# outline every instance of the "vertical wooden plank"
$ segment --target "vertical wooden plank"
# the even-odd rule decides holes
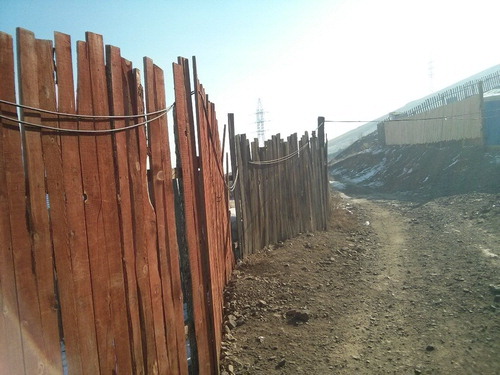
[[[66,200],[67,240],[71,252],[72,270],[74,283],[72,292],[77,304],[77,312],[79,348],[82,364],[83,373],[99,373],[94,313],[86,228],[85,223],[81,166],[80,156],[78,151],[79,145],[79,136],[67,134],[61,137],[61,157],[62,161],[64,192]],[[58,100],[58,111],[65,113],[76,113],[75,105],[71,43],[70,36],[60,33],[55,33],[55,46],[57,70]],[[69,129],[78,129],[77,122],[60,117],[59,127]],[[67,349],[67,356],[73,355]]]
[[[300,154],[296,154],[298,155],[292,159],[291,168],[292,178],[291,178],[293,189],[293,195],[292,200],[293,204],[292,209],[292,215],[291,219],[294,224],[293,227],[293,232],[295,236],[302,231],[300,227],[300,210],[299,208],[303,201],[300,196],[298,170],[299,172],[299,162]],[[291,152],[298,153],[297,133],[294,133],[291,137]]]
[[[144,127],[127,132],[128,139],[128,159],[132,189],[133,218],[136,255],[136,271],[140,302],[141,322],[144,351],[144,369],[147,373],[158,373],[158,360],[155,336],[154,319],[149,272],[149,250],[152,246],[156,246],[156,230],[151,224],[155,224],[149,215],[150,210],[146,205],[150,206],[147,181],[147,150],[146,135]],[[138,69],[134,69],[130,77],[133,112],[139,114],[144,114],[143,88],[141,84],[141,78]],[[137,121],[144,121],[142,117]]]
[[[150,266],[150,284],[154,318],[154,335],[157,348],[158,363],[160,372],[164,371],[169,367],[173,372],[178,366],[177,357],[175,351],[177,344],[174,330],[166,330],[165,323],[167,319],[174,320],[173,303],[171,296],[171,280],[166,271],[167,267],[166,256],[167,251],[165,238],[166,234],[165,219],[163,213],[163,182],[165,175],[162,166],[162,148],[157,147],[162,140],[159,136],[159,121],[155,120],[148,124],[149,141],[151,146],[151,168],[153,183],[153,202],[157,211],[155,222],[157,228],[158,242],[158,254],[156,249],[148,249],[148,259]],[[156,109],[155,102],[153,62],[148,58],[144,58],[146,112],[151,112]],[[160,280],[158,266],[159,262],[165,276],[164,280]],[[165,297],[163,306],[161,301],[162,293]],[[161,288],[162,282],[165,287]]]
[[[5,169],[10,219],[13,259],[15,271],[17,294],[23,351],[24,369],[26,374],[36,372],[40,365],[43,368],[47,367],[45,358],[39,356],[38,348],[43,346],[43,340],[41,330],[40,308],[38,302],[38,295],[36,285],[36,278],[33,270],[31,244],[28,228],[26,198],[26,182],[24,172],[23,159],[20,148],[22,138],[16,124],[11,131],[3,132],[4,145]],[[6,73],[2,78],[2,86],[6,85],[5,89],[8,100],[15,103],[14,85],[8,77],[14,78],[13,58],[11,61],[6,50],[5,68],[1,71]]]
[[[43,159],[41,139],[39,130],[30,130],[25,132],[24,147],[24,157],[26,168],[28,190],[27,195],[29,228],[31,239],[31,248],[37,285],[43,343],[43,347],[39,349],[46,362],[46,371],[59,374],[62,370],[57,309],[57,299],[55,293],[52,246],[50,234],[48,209],[46,200],[45,169]],[[50,61],[39,61],[36,50],[34,34],[26,30],[17,28],[18,54],[18,63],[20,98],[22,103],[34,107],[39,107],[39,80],[37,68],[38,64],[50,64]],[[27,111],[22,111],[22,119],[31,122],[40,122],[40,116]]]
[[[177,357],[179,374],[187,374],[188,370],[187,363],[186,341],[184,323],[184,302],[182,290],[182,283],[180,269],[179,249],[177,235],[177,228],[175,206],[175,195],[173,187],[172,174],[172,166],[170,142],[168,134],[167,115],[159,119],[160,125],[160,136],[157,140],[162,151],[162,167],[164,175],[169,177],[163,179],[164,208],[163,213],[165,217],[167,254],[165,259],[167,267],[163,272],[167,272],[168,276],[171,280],[171,297],[173,301],[173,311],[175,318],[173,325],[169,326],[166,330],[173,330],[177,341],[176,352]],[[167,107],[165,89],[164,72],[159,68],[154,65],[156,109],[163,109]],[[169,284],[165,284],[166,289]]]
[[[260,207],[259,196],[259,166],[255,164],[251,166],[251,176],[250,180],[251,198],[251,202],[252,220],[254,224],[253,235],[253,243],[252,245],[255,250],[259,250],[263,248],[261,241],[261,237],[262,229],[260,212],[259,207]],[[251,148],[252,162],[260,162],[258,152],[259,141],[256,137],[250,146]]]
[[[245,257],[253,252],[251,247],[252,237],[252,227],[250,207],[248,179],[249,171],[250,167],[248,161],[247,155],[248,151],[246,136],[244,135],[236,135],[236,141],[237,147],[236,152],[239,171],[239,179],[238,181],[241,194],[241,201],[243,225],[242,256]]]
[[[199,206],[203,208],[200,212],[200,223],[202,227],[201,235],[206,244],[206,250],[205,257],[202,258],[202,263],[205,281],[208,287],[208,313],[209,319],[207,323],[209,335],[210,355],[214,363],[214,367],[218,369],[216,349],[217,345],[216,338],[217,308],[218,301],[217,284],[217,251],[215,243],[214,225],[216,224],[216,219],[214,216],[214,206],[216,198],[213,193],[214,182],[211,175],[213,166],[212,161],[213,154],[209,142],[209,137],[210,117],[208,100],[204,92],[197,79],[196,62],[193,67],[194,73],[195,102],[197,125],[197,135],[199,155],[199,191],[200,195]]]
[[[235,206],[238,238],[237,257],[241,258],[242,254],[241,252],[243,241],[242,211],[241,204],[241,197],[240,199],[241,192],[238,181],[239,177],[239,172],[240,167],[237,163],[236,148],[237,146],[235,136],[235,131],[234,114],[229,112],[228,117],[229,145],[230,149],[231,164],[231,168],[233,180],[233,184],[235,187],[233,191]]]
[[[105,246],[109,269],[112,315],[113,313],[112,325],[115,356],[116,364],[115,368],[119,371],[128,373],[132,371],[130,340],[128,325],[122,258],[122,248],[119,223],[114,154],[112,137],[107,134],[96,137],[99,182],[102,187],[101,192],[102,198],[100,206],[104,230]],[[93,110],[95,115],[109,116],[108,93],[104,61],[104,49],[102,36],[87,32],[86,37],[88,51]],[[110,129],[109,121],[99,121],[95,123],[97,129]]]
[[[286,171],[287,177],[287,195],[286,199],[288,203],[287,208],[287,229],[289,234],[289,238],[294,237],[296,234],[294,228],[296,224],[293,219],[294,203],[296,199],[294,192],[293,169],[293,164],[296,159],[296,155],[292,157],[294,148],[293,143],[293,134],[287,137],[286,146],[286,152],[290,157],[285,164]]]
[[[203,282],[206,286],[206,291],[207,327],[209,346],[208,350],[212,363],[211,362],[212,371],[217,371],[218,367],[218,358],[216,337],[217,309],[217,292],[216,288],[217,272],[217,254],[214,243],[214,237],[211,230],[212,230],[214,222],[212,215],[215,197],[212,196],[213,188],[213,182],[210,177],[211,173],[211,161],[212,153],[208,146],[209,136],[207,132],[209,125],[211,116],[210,111],[210,104],[202,86],[199,83],[197,75],[197,67],[195,58],[193,56],[193,80],[195,95],[196,127],[198,144],[198,169],[196,186],[199,233],[199,240],[202,244],[201,268],[202,272]],[[189,71],[186,60],[184,58],[185,73]],[[195,141],[197,137],[192,136],[192,140]],[[188,78],[185,82],[189,82]]]
[[[326,230],[327,215],[328,195],[328,182],[326,165],[325,148],[325,129],[324,125],[325,117],[318,117],[318,155],[319,171],[318,178],[319,186],[318,184],[321,200],[320,204],[321,212],[321,218],[320,225],[318,229],[322,230]]]
[[[229,221],[227,214],[229,210],[226,198],[226,188],[224,183],[221,150],[217,122],[215,114],[215,106],[210,103],[202,85],[198,81],[195,72],[195,79],[198,127],[198,135],[200,155],[200,168],[203,181],[203,189],[207,231],[206,232],[208,247],[208,263],[212,302],[211,306],[212,320],[212,332],[214,343],[214,354],[216,368],[218,368],[219,352],[222,338],[223,304],[223,289],[226,278],[226,269],[231,267],[232,259],[226,252],[231,252]],[[226,267],[226,258],[229,263]]]
[[[175,125],[178,129],[178,144],[181,161],[183,177],[184,200],[186,233],[190,262],[193,290],[194,322],[198,355],[198,373],[203,374],[211,374],[214,369],[213,360],[210,353],[209,340],[207,304],[207,293],[205,281],[203,276],[202,257],[204,249],[202,245],[198,214],[196,185],[197,181],[197,165],[194,144],[194,126],[191,120],[190,109],[188,105],[189,101],[186,94],[185,73],[184,65],[179,64],[173,64],[176,109],[175,114]]]
[[[112,329],[110,329],[112,322],[110,302],[110,281],[106,248],[102,246],[105,242],[102,212],[101,207],[101,187],[99,181],[96,136],[88,135],[79,138],[79,150],[81,161],[83,188],[83,195],[85,211],[85,217],[91,274],[93,299],[96,329],[96,334],[100,372],[104,374],[113,373],[115,366]],[[86,42],[77,42],[78,76],[77,108],[80,115],[93,115],[92,95],[90,75],[89,59]],[[79,128],[83,130],[95,130],[94,123],[86,121],[79,122]]]
[[[262,191],[262,213],[264,221],[263,223],[264,227],[263,232],[263,237],[264,245],[270,244],[270,219],[268,211],[269,211],[269,174],[270,168],[262,165],[262,185],[261,183]],[[259,154],[259,160],[267,160],[268,146],[268,141],[264,141],[264,146],[260,149]]]
[[[266,198],[266,213],[268,228],[268,244],[272,244],[277,242],[276,229],[276,223],[273,216],[275,209],[274,182],[276,174],[272,165],[268,165],[270,166],[266,166],[267,182],[266,191],[267,189]],[[273,159],[273,137],[265,142],[265,149],[264,160],[268,160],[268,161]]]
[[[312,183],[312,175],[313,177],[312,169],[311,146],[310,139],[307,132],[306,132],[303,138],[303,145],[309,144],[305,148],[305,158],[303,174],[303,178],[306,183],[305,187],[306,195],[306,205],[305,209],[306,221],[306,231],[313,231],[313,198],[311,189]]]
[[[284,219],[284,230],[285,238],[291,238],[292,234],[290,226],[291,224],[290,214],[291,202],[292,202],[291,197],[290,173],[289,168],[290,158],[282,162],[283,174],[282,178],[284,182],[283,189],[283,193],[282,198],[284,203],[282,207],[283,209],[282,216]],[[290,152],[289,146],[289,142],[285,141],[282,148],[285,156],[289,156]],[[289,140],[289,137],[286,139]]]
[[[20,169],[22,174],[21,153],[17,124],[13,121],[0,119],[0,213],[0,240],[2,244],[0,250],[0,333],[0,374],[24,374],[23,353],[17,290],[16,286],[14,256],[14,241],[12,237],[16,235],[16,228],[10,224],[14,214],[10,212],[9,201],[13,200],[9,195],[9,189],[12,193],[12,188],[8,183],[13,181],[7,176],[11,167]],[[13,41],[10,35],[0,32],[0,99],[12,102],[16,102],[15,95]],[[15,107],[0,103],[0,114],[17,120],[17,112]],[[17,142],[12,143],[16,138]]]
[[[151,164],[153,196],[156,215],[156,221],[158,236],[158,254],[161,277],[158,284],[161,288],[159,297],[163,297],[164,309],[163,315],[165,323],[168,356],[167,361],[172,372],[179,373],[187,373],[187,355],[185,349],[185,341],[183,317],[183,302],[180,276],[179,253],[176,234],[175,212],[173,187],[171,178],[172,174],[171,162],[166,115],[148,124],[148,128],[151,151]],[[165,87],[163,71],[152,63],[152,59],[144,58],[145,72],[146,105],[149,112],[166,109]]]
[[[43,155],[46,171],[47,192],[50,206],[51,229],[56,273],[62,320],[62,327],[65,346],[68,370],[76,374],[83,374],[82,359],[80,351],[80,346],[78,330],[77,308],[75,299],[73,273],[68,237],[69,233],[66,212],[66,201],[63,181],[64,177],[61,150],[61,143],[59,135],[55,132],[42,130],[42,141]],[[35,40],[38,58],[39,107],[52,111],[57,111],[54,76],[53,51],[52,42],[47,40]],[[56,115],[42,114],[40,119],[44,125],[58,127]]]
[[[133,371],[137,374],[145,374],[144,363],[139,305],[139,298],[137,284],[135,255],[137,251],[135,247],[131,193],[128,161],[127,130],[115,134],[115,144],[118,180],[120,230],[123,246],[124,270],[126,285],[127,306],[130,324]],[[121,58],[120,49],[113,46],[106,46],[106,66],[109,83],[110,113],[116,116],[133,113],[130,106],[130,90],[127,76],[131,74],[132,68],[131,63]],[[115,129],[123,128],[133,122],[123,119],[117,119],[112,122]]]

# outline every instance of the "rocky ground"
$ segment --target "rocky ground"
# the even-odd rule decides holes
[[[472,194],[451,196],[418,203],[406,201],[351,198],[337,194],[332,203],[333,211],[329,231],[305,234],[251,256],[239,265],[226,292],[226,322],[221,367],[221,374],[500,374],[500,194]]]

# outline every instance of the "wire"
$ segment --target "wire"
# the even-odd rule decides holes
[[[17,108],[26,109],[34,111],[41,113],[50,114],[65,117],[70,117],[74,119],[87,120],[103,120],[101,121],[116,119],[133,119],[140,118],[146,116],[154,116],[158,114],[162,114],[166,112],[169,112],[173,104],[168,108],[155,111],[149,113],[133,115],[106,115],[108,116],[100,115],[87,115],[75,114],[53,111],[20,104],[0,99],[0,103],[17,107]]]
[[[90,134],[102,134],[115,133],[132,129],[145,125],[162,117],[166,115],[167,111],[163,110],[163,113],[157,116],[139,123],[125,127],[108,129],[97,129],[99,130],[91,129],[86,130],[80,129],[76,129],[60,128],[46,125],[38,124],[22,120],[16,119],[0,114],[0,119],[3,119],[18,123],[26,126],[63,133]],[[145,117],[142,114],[141,117]]]
[[[228,186],[229,191],[232,192],[236,189],[238,177],[239,177],[239,170],[237,167],[236,172],[235,178],[231,186]]]
[[[258,161],[249,161],[249,164],[254,165],[271,165],[278,164],[287,160],[291,159],[296,156],[304,149],[309,146],[310,141],[309,141],[305,143],[305,144],[295,151],[289,154],[279,158],[270,160]]]
[[[305,144],[295,151],[289,154],[279,158],[270,160],[258,161],[249,161],[248,163],[252,165],[271,165],[278,164],[282,162],[286,161],[296,156],[311,143],[309,139]],[[328,122],[323,120],[313,132],[317,131],[320,127],[324,126],[325,122]]]

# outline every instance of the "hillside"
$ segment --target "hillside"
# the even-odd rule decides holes
[[[343,134],[331,140],[328,140],[328,159],[330,160],[353,144],[360,139],[364,137],[377,130],[377,126],[378,120],[373,121],[365,124]]]
[[[383,196],[396,194],[400,198],[424,200],[438,197],[475,192],[496,193],[500,191],[500,148],[487,147],[463,144],[459,142],[450,142],[426,145],[414,145],[385,147],[379,144],[376,132],[359,140],[338,155],[331,161],[329,170],[334,185],[340,190],[348,192]]]

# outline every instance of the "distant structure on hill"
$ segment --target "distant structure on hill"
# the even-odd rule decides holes
[[[420,99],[411,102],[400,108],[330,141],[329,140],[328,152],[331,157],[338,153],[360,138],[378,129],[380,139],[387,144],[415,144],[429,143],[453,140],[467,140],[482,144],[493,145],[500,145],[500,65],[496,65],[446,88]]]
[[[256,114],[257,134],[259,142],[259,144],[263,145],[265,141],[265,127],[264,112],[261,100],[259,97],[258,101]]]

